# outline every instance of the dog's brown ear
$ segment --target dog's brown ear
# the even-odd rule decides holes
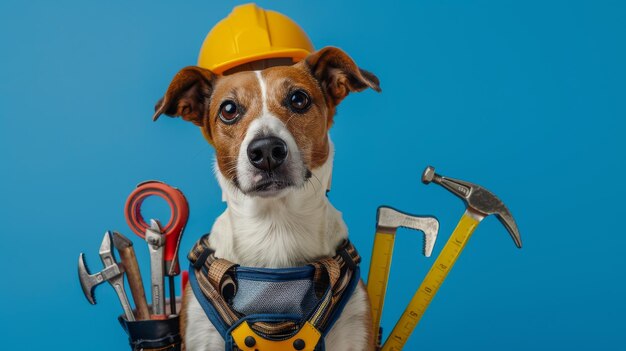
[[[209,70],[194,66],[190,66],[184,68],[177,73],[170,84],[163,98],[158,101],[155,107],[155,113],[152,120],[157,120],[160,115],[163,114],[173,117],[181,116],[182,118],[208,130],[208,126],[204,126],[204,117],[208,111],[211,96],[216,75]]]
[[[353,60],[343,51],[335,47],[326,47],[308,56],[305,60],[313,75],[320,83],[323,89],[331,101],[335,106],[352,91],[361,91],[369,87],[378,92],[381,91],[378,78],[373,74],[365,70],[359,68]]]

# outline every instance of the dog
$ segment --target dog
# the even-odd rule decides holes
[[[211,231],[210,242],[216,256],[244,266],[275,268],[300,266],[324,257],[334,257],[337,246],[347,237],[347,229],[340,212],[332,206],[325,194],[330,185],[333,162],[334,148],[328,134],[338,105],[350,92],[358,92],[368,88],[380,92],[379,80],[374,74],[359,68],[345,52],[335,47],[325,47],[293,65],[271,67],[254,71],[242,71],[227,75],[217,75],[206,69],[193,66],[184,68],[175,75],[164,96],[156,105],[154,119],[163,114],[189,121],[202,128],[204,134],[215,149],[215,171],[227,208],[216,220]],[[325,338],[326,350],[374,350],[370,305],[364,284],[360,281],[339,318]],[[186,351],[224,350],[224,341],[210,322],[190,288],[186,286],[181,314],[181,330]]]

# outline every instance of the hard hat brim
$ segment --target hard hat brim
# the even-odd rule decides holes
[[[235,59],[221,63],[222,64],[207,67],[202,61],[200,57],[198,61],[198,66],[202,67],[206,67],[214,73],[220,75],[224,73],[225,71],[243,64],[265,59],[280,58],[292,58],[295,63],[307,57],[311,52],[303,49],[285,48],[284,49],[279,48],[271,50],[259,53],[260,52],[248,55],[244,55]]]

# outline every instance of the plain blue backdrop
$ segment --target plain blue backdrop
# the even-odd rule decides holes
[[[331,201],[343,214],[353,239],[362,254],[365,277],[373,240],[376,207],[386,203],[408,212],[437,215],[442,226],[435,253],[439,252],[463,212],[463,204],[440,187],[421,185],[419,176],[426,165],[433,164],[441,173],[481,184],[502,198],[516,217],[525,245],[517,250],[506,231],[494,217],[481,224],[407,345],[406,350],[625,349],[626,281],[624,220],[626,125],[626,5],[619,1],[419,1],[411,2],[259,1],[260,5],[289,15],[307,31],[317,49],[330,44],[344,49],[364,68],[376,73],[384,93],[369,91],[349,96],[342,104],[331,133],[337,149]],[[147,279],[148,259],[145,247],[128,229],[122,211],[126,197],[139,181],[158,178],[182,189],[190,202],[191,216],[181,247],[185,253],[224,208],[212,170],[213,150],[190,123],[167,118],[151,123],[153,107],[178,69],[195,63],[200,46],[209,29],[239,2],[195,1],[182,2],[126,1],[4,1],[0,3],[0,212],[2,269],[0,295],[2,349],[126,350],[126,338],[115,317],[122,311],[109,285],[97,289],[98,305],[90,306],[82,295],[76,274],[77,254],[85,252],[93,270],[100,268],[97,252],[104,230],[116,229],[133,238]],[[434,260],[419,256],[421,237],[402,230],[397,245],[383,325],[390,330]],[[152,200],[147,215],[166,219],[165,204]]]

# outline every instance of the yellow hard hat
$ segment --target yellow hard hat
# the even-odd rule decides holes
[[[277,12],[263,9],[252,3],[235,7],[229,15],[214,26],[205,39],[200,51],[198,62],[198,66],[208,69],[217,74],[222,74],[226,71],[237,66],[259,60],[277,58],[291,58],[294,63],[301,60],[314,51],[312,43],[301,27],[289,18]]]

